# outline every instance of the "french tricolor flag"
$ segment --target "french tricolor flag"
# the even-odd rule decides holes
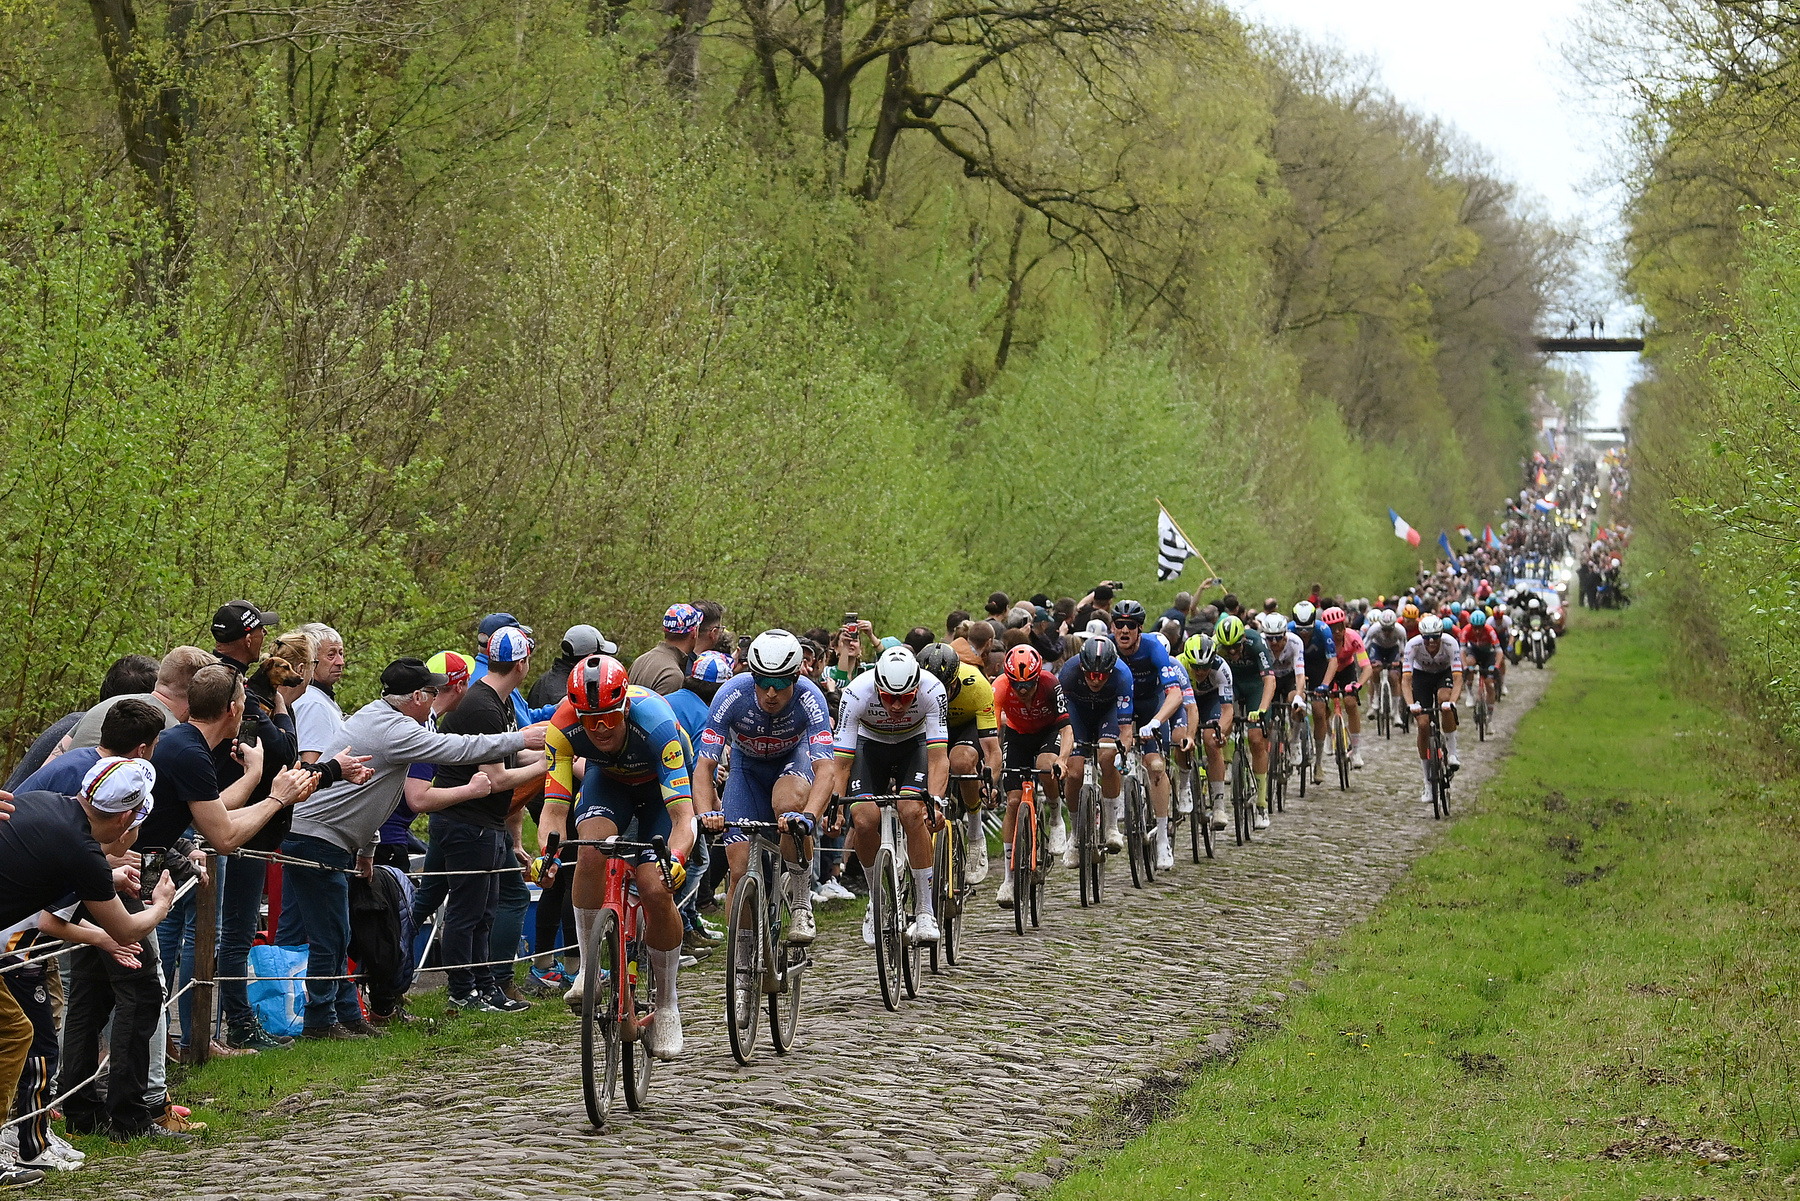
[[[1420,546],[1422,539],[1420,533],[1413,528],[1390,507],[1389,511],[1396,537],[1403,539],[1413,546]]]

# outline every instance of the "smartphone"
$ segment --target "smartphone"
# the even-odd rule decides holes
[[[860,619],[856,612],[846,612],[844,618],[844,625],[847,627],[855,627]]]

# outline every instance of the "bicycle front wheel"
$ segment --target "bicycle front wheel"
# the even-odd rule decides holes
[[[581,1038],[584,1099],[591,1125],[602,1128],[611,1111],[619,1077],[620,1047],[616,965],[620,962],[618,916],[613,910],[602,908],[587,942],[590,953],[582,966],[584,991],[581,1018]]]
[[[1249,757],[1240,747],[1234,755],[1232,766],[1232,793],[1236,843],[1241,846],[1251,841],[1253,826],[1253,777]]]
[[[1203,840],[1207,857],[1211,855],[1210,817],[1205,802],[1204,776],[1197,765],[1190,769],[1190,794],[1193,799],[1188,819],[1190,830],[1191,858],[1196,865],[1201,862]]]
[[[1079,792],[1075,816],[1079,876],[1078,890],[1081,906],[1086,908],[1099,903],[1095,887],[1094,868],[1099,856],[1097,841],[1096,819],[1097,799],[1096,790],[1091,783],[1084,783]]]
[[[800,1009],[801,984],[808,953],[807,948],[789,943],[784,936],[791,923],[791,905],[787,889],[783,888],[777,914],[774,956],[781,986],[780,990],[767,996],[767,1004],[772,1047],[778,1055],[784,1054],[793,1046]]]
[[[628,993],[623,999],[626,1012],[634,1014],[639,1023],[652,1006],[655,995],[654,965],[652,955],[640,932],[639,937],[624,946],[620,978],[626,982]],[[638,1112],[647,1102],[654,1060],[639,1026],[638,1036],[622,1043],[624,1092],[628,1111]]]
[[[883,1003],[890,1010],[897,1010],[902,993],[902,966],[903,950],[898,915],[899,898],[891,850],[878,851],[874,884],[871,895],[874,914],[876,965]]]
[[[740,1064],[749,1065],[754,1057],[761,996],[762,960],[763,881],[755,871],[745,873],[730,893],[727,908],[725,987],[727,1026],[733,1056]]]
[[[948,942],[946,937],[951,901],[950,875],[953,857],[951,842],[953,831],[958,823],[946,821],[944,828],[933,834],[933,912],[938,915],[940,924],[940,940],[929,948],[928,967],[932,974],[942,974],[941,960],[947,962]]]
[[[902,950],[902,980],[905,998],[912,999],[917,997],[921,977],[922,957],[920,945],[912,936],[918,909],[918,901],[915,880],[909,865],[899,868],[898,879],[900,943]]]

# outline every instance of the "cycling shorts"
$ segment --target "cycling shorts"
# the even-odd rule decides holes
[[[1464,648],[1466,654],[1472,657],[1474,661],[1484,674],[1491,674],[1495,666],[1495,648],[1491,645],[1472,645]]]
[[[896,793],[922,795],[926,792],[928,756],[924,734],[896,743],[887,743],[859,737],[845,794],[850,800],[860,796],[890,795]]]
[[[1367,647],[1371,661],[1378,665],[1390,668],[1400,666],[1403,658],[1403,646],[1398,644],[1390,647],[1384,647],[1373,645]]]
[[[977,719],[972,719],[966,722],[949,726],[948,730],[947,745],[952,748],[961,745],[966,745],[979,750],[979,742],[984,733],[979,730]],[[987,731],[986,736],[993,736],[994,731]]]
[[[1291,673],[1286,675],[1277,675],[1275,691],[1270,707],[1287,704],[1295,693],[1296,676]]]
[[[776,782],[783,777],[791,776],[802,779],[809,788],[814,780],[814,766],[807,753],[806,743],[801,743],[783,758],[756,758],[739,753],[733,755],[722,798],[722,809],[728,821],[773,821],[772,794]],[[750,834],[737,830],[727,830],[723,841],[727,845],[749,841]]]
[[[1069,716],[1075,744],[1094,743],[1106,738],[1116,739],[1120,731],[1117,706],[1108,705],[1103,708],[1090,708],[1072,705]]]
[[[1005,726],[1001,731],[1002,760],[1006,775],[1006,787],[1009,792],[1019,788],[1019,778],[1013,773],[1035,767],[1038,757],[1043,754],[1055,755],[1060,748],[1059,728],[1055,727],[1040,731],[1020,731]]]
[[[1438,672],[1425,672],[1415,671],[1412,676],[1412,692],[1415,702],[1424,705],[1432,702],[1440,691],[1452,687],[1452,673],[1448,671]]]
[[[1223,706],[1222,695],[1218,690],[1208,693],[1196,693],[1196,705],[1199,722],[1202,727],[1220,721]]]
[[[596,766],[590,766],[584,778],[574,812],[574,818],[578,832],[581,823],[595,817],[604,818],[612,824],[616,832],[635,841],[648,842],[658,835],[667,840],[672,832],[672,824],[659,782],[654,780],[639,784],[623,784],[611,778]]]

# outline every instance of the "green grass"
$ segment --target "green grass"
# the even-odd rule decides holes
[[[1555,661],[1557,680],[1520,729],[1512,757],[1439,847],[1425,857],[1373,915],[1296,973],[1312,985],[1277,1010],[1278,1027],[1200,1073],[1141,1135],[1058,1184],[1061,1198],[1529,1197],[1638,1198],[1795,1196],[1800,1161],[1797,965],[1800,961],[1796,787],[1740,743],[1745,726],[1711,706],[1677,696],[1663,675],[1662,630],[1641,608],[1620,616],[1579,614]],[[1705,1138],[1742,1150],[1727,1165],[1711,1165],[1668,1141]]]

